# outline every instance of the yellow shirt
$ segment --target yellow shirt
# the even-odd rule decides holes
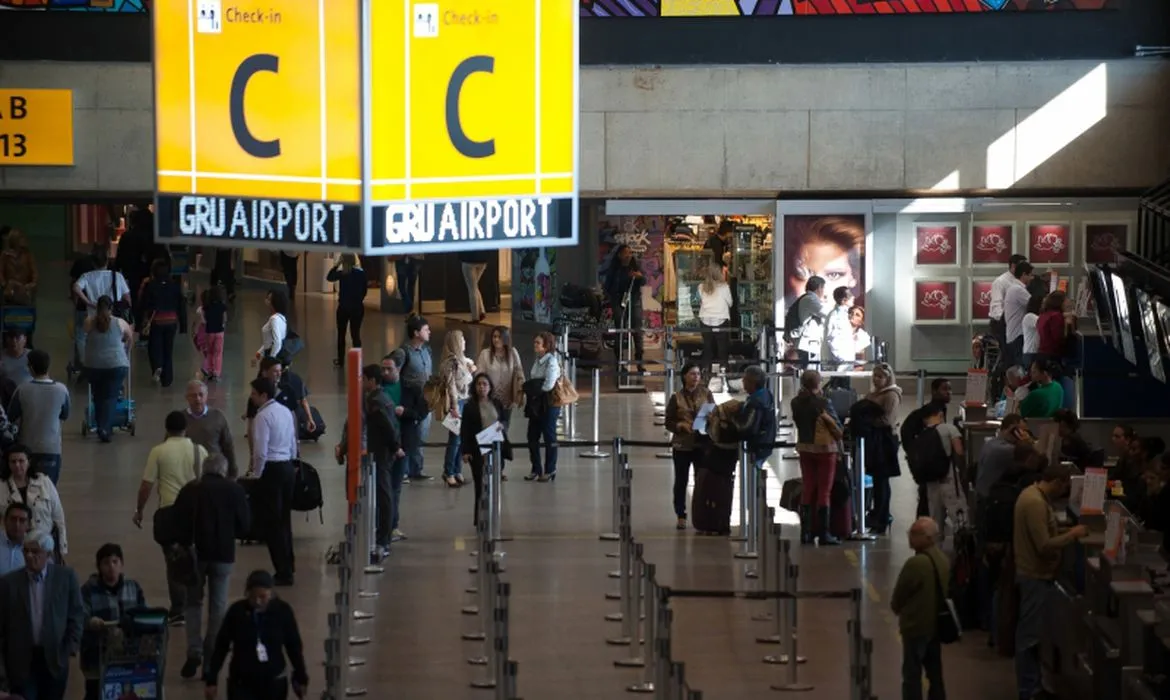
[[[154,447],[149,454],[142,481],[158,485],[159,508],[172,506],[181,488],[197,478],[197,473],[208,453],[201,445],[197,447],[188,437],[168,437],[164,442]],[[196,461],[196,449],[199,453]]]

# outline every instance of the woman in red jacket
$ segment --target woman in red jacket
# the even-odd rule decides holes
[[[1053,377],[1061,383],[1065,393],[1064,408],[1072,408],[1075,404],[1074,387],[1071,375],[1070,360],[1074,359],[1076,354],[1075,342],[1077,330],[1077,320],[1072,301],[1065,292],[1057,290],[1051,293],[1044,299],[1041,312],[1037,321],[1038,349],[1036,358],[1051,360],[1061,368],[1059,377]]]

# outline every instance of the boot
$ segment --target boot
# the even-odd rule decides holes
[[[840,540],[832,535],[830,529],[830,507],[818,507],[819,526],[820,524],[818,537],[820,545],[840,545]]]
[[[799,509],[799,513],[801,532],[801,540],[802,544],[812,544],[814,540],[813,533],[813,524],[811,520],[811,506],[805,505],[800,505]]]

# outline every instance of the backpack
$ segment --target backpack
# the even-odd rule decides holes
[[[808,292],[797,299],[787,310],[785,316],[784,329],[785,337],[790,341],[794,342],[800,339],[802,324],[799,315],[799,310],[801,301],[812,293]]]
[[[1014,516],[1015,504],[1023,488],[1019,483],[1004,480],[994,484],[990,490],[983,521],[984,535],[985,540],[990,543],[1012,543],[1014,530]]]
[[[952,464],[951,456],[947,454],[937,427],[926,428],[914,441],[907,454],[912,454],[913,458],[908,460],[912,475],[917,483],[922,484],[938,481],[947,477],[950,472]]]
[[[319,511],[319,516],[323,525],[323,489],[318,471],[310,464],[298,459],[295,464],[294,484],[291,502],[291,510],[299,512]]]

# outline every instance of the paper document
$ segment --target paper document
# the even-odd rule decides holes
[[[503,442],[505,438],[505,434],[502,424],[497,421],[478,433],[475,440],[481,449],[481,454],[487,454],[491,452],[495,442]]]
[[[1100,468],[1089,468],[1085,470],[1083,487],[1080,504],[1082,515],[1103,513],[1108,479],[1108,470]]]
[[[457,435],[460,433],[461,425],[461,419],[447,414],[442,421],[442,426],[451,432]]]
[[[692,430],[697,433],[706,434],[707,422],[710,415],[716,407],[716,403],[708,403],[701,406],[692,423]]]

